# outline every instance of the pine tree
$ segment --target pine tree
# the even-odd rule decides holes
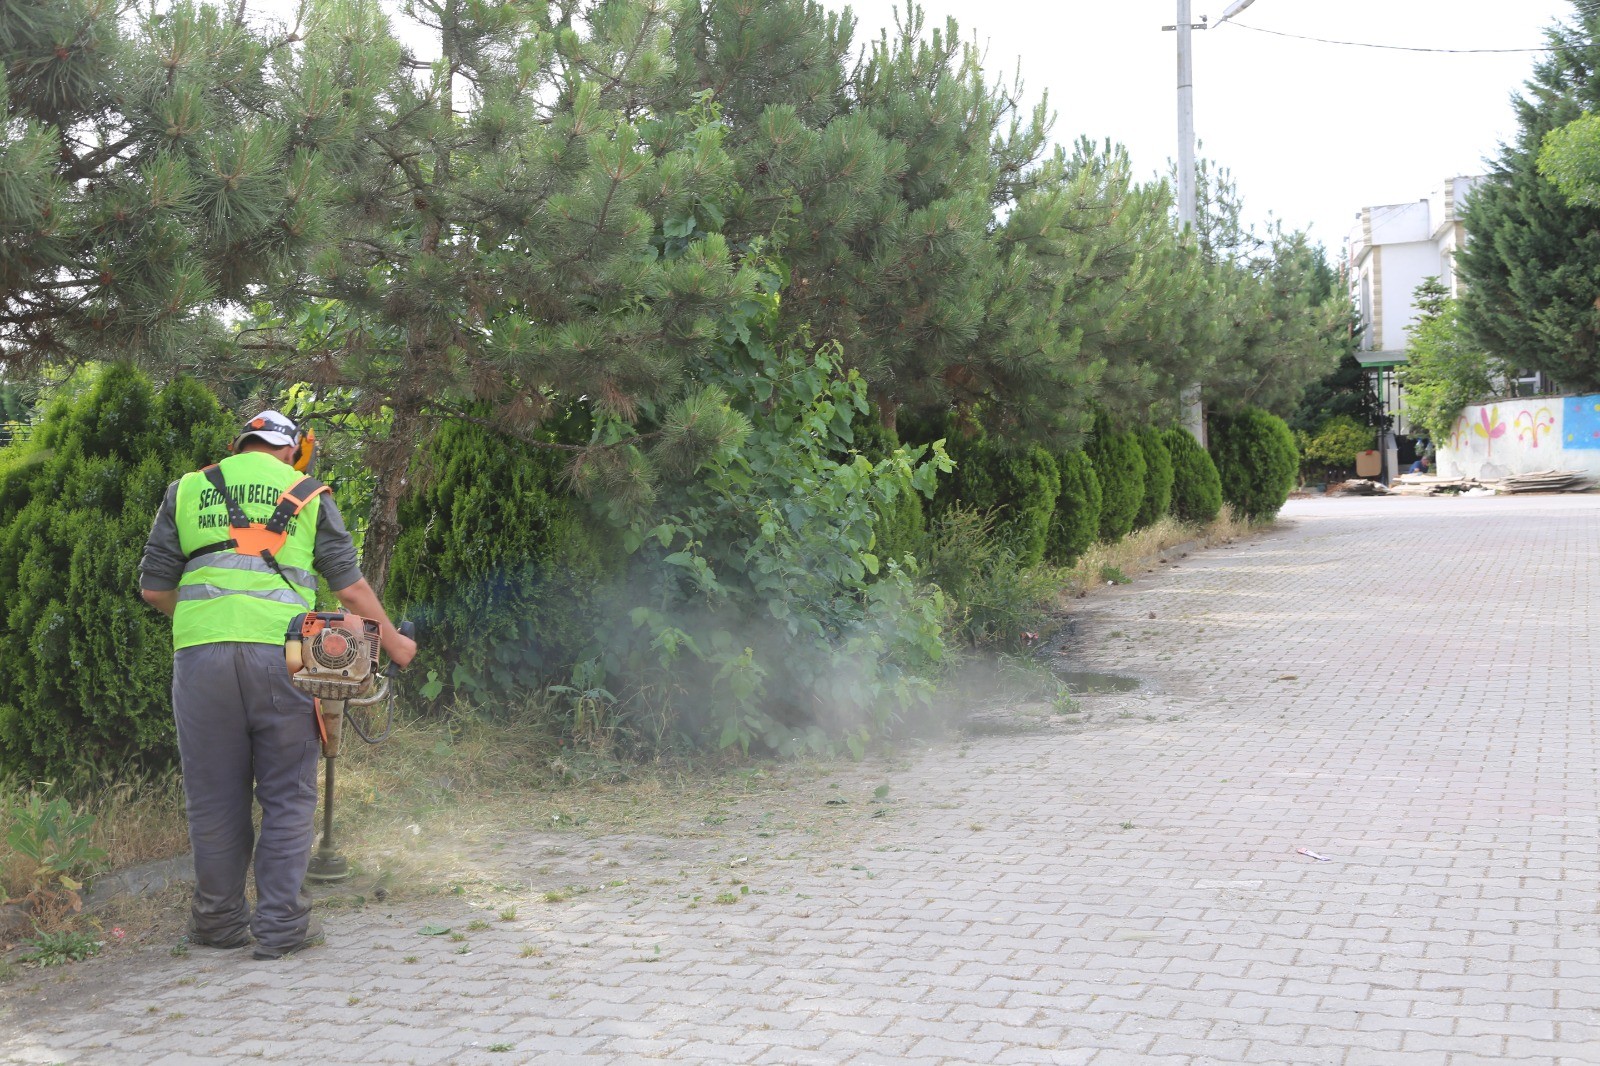
[[[295,131],[294,148],[322,159],[332,186],[331,224],[310,263],[265,311],[252,351],[260,368],[283,384],[308,379],[324,396],[351,397],[357,413],[390,415],[373,423],[364,454],[376,480],[364,547],[363,571],[381,590],[399,530],[398,509],[411,456],[445,421],[480,420],[536,446],[557,447],[533,432],[568,397],[586,397],[593,410],[628,422],[649,419],[660,441],[715,443],[722,421],[715,401],[673,411],[688,389],[687,367],[708,341],[712,315],[741,300],[752,286],[716,230],[732,190],[716,112],[654,113],[640,104],[667,77],[671,7],[642,0],[614,0],[591,9],[586,27],[544,3],[420,0],[409,8],[439,36],[441,59],[422,65],[400,46],[376,0],[327,0],[311,5],[303,47],[277,56],[279,77],[308,120]],[[602,441],[595,449],[567,446],[580,481],[617,496],[648,496],[647,455],[633,442]]]
[[[1488,178],[1473,190],[1462,215],[1470,240],[1456,257],[1463,288],[1460,319],[1473,341],[1491,355],[1525,368],[1545,371],[1564,389],[1583,392],[1600,391],[1600,308],[1595,307],[1594,278],[1600,270],[1600,205],[1573,203],[1538,169],[1538,157],[1546,134],[1600,107],[1600,87],[1592,75],[1600,61],[1600,8],[1575,3],[1572,22],[1548,30],[1549,53],[1536,64],[1523,95],[1513,101],[1520,129],[1511,143],[1502,145]]]
[[[1504,368],[1471,342],[1460,322],[1459,305],[1437,277],[1430,277],[1417,286],[1413,301],[1419,312],[1417,320],[1408,328],[1407,361],[1398,374],[1405,392],[1406,408],[1411,418],[1433,441],[1445,441],[1463,408],[1492,396],[1495,377],[1504,378]]]
[[[319,225],[311,161],[290,146],[284,102],[264,75],[273,45],[218,8],[185,3],[153,6],[124,21],[122,7],[93,0],[24,0],[0,6],[0,83],[6,102],[6,133],[0,141],[0,366],[33,367],[47,360],[75,362],[112,352],[162,364],[191,359],[209,324],[203,313],[220,302],[245,300],[303,249]]]
[[[1242,222],[1243,205],[1230,173],[1204,164],[1196,178],[1201,202],[1197,232],[1202,257],[1209,266],[1211,295],[1204,309],[1217,331],[1211,335],[1216,347],[1200,380],[1207,407],[1232,414],[1251,406],[1283,415],[1293,413],[1308,387],[1330,373],[1350,346],[1351,302],[1321,247],[1310,242],[1304,233],[1287,231],[1274,222],[1263,235]]]

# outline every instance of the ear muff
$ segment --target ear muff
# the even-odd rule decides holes
[[[317,450],[317,444],[314,432],[310,426],[305,426],[296,443],[295,450],[290,461],[294,469],[302,473],[309,474],[315,462]]]

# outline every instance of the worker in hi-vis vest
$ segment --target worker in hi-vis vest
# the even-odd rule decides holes
[[[327,488],[295,468],[306,444],[293,421],[269,409],[246,424],[221,462],[170,484],[152,528],[140,566],[142,598],[174,621],[173,704],[196,881],[188,933],[190,943],[220,948],[242,948],[255,941],[254,957],[273,960],[324,941],[303,886],[313,844],[320,743],[312,696],[292,686],[283,653],[290,619],[313,608],[319,574],[348,611],[379,622],[382,649],[400,667],[411,661],[417,646],[392,625],[374,591],[361,574],[351,537]],[[244,893],[253,850],[257,905],[252,913]],[[258,840],[252,822],[252,786],[262,811]]]

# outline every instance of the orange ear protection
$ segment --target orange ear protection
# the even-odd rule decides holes
[[[314,432],[310,426],[304,426],[296,442],[295,449],[290,461],[294,469],[302,473],[309,474],[315,461],[317,452],[317,444]]]

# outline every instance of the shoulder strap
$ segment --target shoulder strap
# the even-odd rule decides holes
[[[222,473],[218,465],[210,465],[201,471],[213,488],[221,495],[227,510],[230,528],[247,528],[251,522],[227,488]]]
[[[328,487],[310,476],[301,479],[282,492],[274,511],[265,524],[267,531],[277,534],[285,531],[290,520],[296,515],[316,496],[331,491]]]

